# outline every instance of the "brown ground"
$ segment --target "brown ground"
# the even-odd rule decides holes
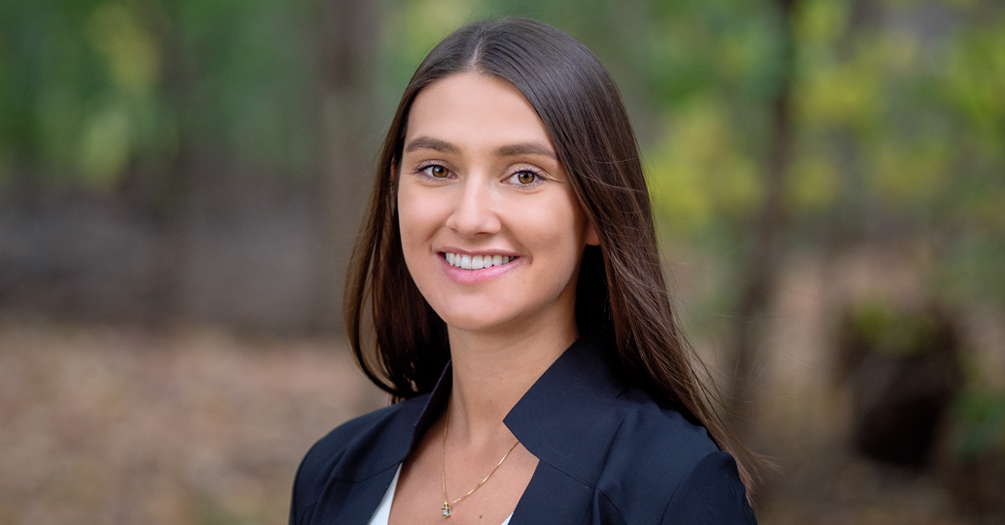
[[[0,524],[278,524],[286,522],[290,488],[297,464],[311,443],[341,421],[385,404],[386,398],[364,380],[341,341],[320,339],[244,340],[218,329],[148,330],[128,327],[72,326],[10,320],[0,323]],[[784,476],[772,475],[758,502],[760,523],[846,525],[1003,523],[992,517],[981,520],[959,516],[945,490],[932,477],[879,467],[845,453],[840,431],[828,431],[828,417],[806,422],[806,410],[841,413],[833,401],[786,396],[784,386],[767,394],[792,406],[766,413],[761,438],[782,465]]]
[[[285,523],[295,468],[310,445],[339,422],[384,404],[385,398],[366,382],[342,344],[331,340],[240,341],[218,330],[186,330],[162,334],[130,328],[74,327],[8,322],[0,326],[0,524],[190,524]]]

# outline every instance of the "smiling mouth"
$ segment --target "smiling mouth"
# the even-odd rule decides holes
[[[496,266],[501,266],[509,263],[519,258],[515,256],[487,255],[475,255],[473,256],[465,254],[443,253],[444,258],[451,265],[464,270],[479,270]]]

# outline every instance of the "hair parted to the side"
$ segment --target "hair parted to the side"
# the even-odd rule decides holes
[[[405,265],[398,225],[395,169],[400,165],[409,112],[416,95],[425,87],[454,73],[475,72],[498,76],[514,84],[535,109],[549,133],[585,215],[596,230],[601,245],[586,247],[577,282],[576,320],[581,327],[603,326],[613,333],[625,379],[649,393],[660,404],[674,408],[693,421],[704,426],[720,448],[737,456],[741,478],[749,490],[751,478],[740,460],[750,458],[747,449],[733,437],[709,402],[719,397],[705,375],[696,372],[704,369],[680,330],[662,272],[648,192],[633,130],[613,79],[592,52],[568,34],[537,20],[507,18],[474,23],[458,29],[434,48],[422,62],[406,88],[384,142],[369,207],[352,256],[344,300],[345,320],[354,355],[369,379],[399,400],[431,391],[449,358],[446,326],[421,295]],[[375,338],[364,346],[364,335]]]

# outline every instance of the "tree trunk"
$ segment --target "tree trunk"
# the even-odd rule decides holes
[[[319,63],[320,78],[318,127],[322,141],[320,151],[319,233],[321,237],[317,270],[319,279],[316,327],[324,331],[338,331],[342,330],[341,303],[347,267],[355,237],[367,200],[367,192],[371,184],[379,137],[377,130],[376,91],[380,39],[381,3],[375,0],[321,0],[319,4]]]
[[[772,101],[772,114],[769,147],[765,169],[765,199],[756,221],[752,237],[754,242],[736,309],[732,361],[734,373],[728,392],[727,404],[735,429],[741,436],[747,433],[746,423],[751,409],[756,406],[758,386],[755,382],[760,355],[759,345],[763,335],[762,316],[767,307],[777,280],[783,251],[782,238],[788,218],[784,197],[785,179],[790,163],[793,138],[792,121],[792,88],[794,73],[794,43],[792,22],[795,0],[777,0],[782,56],[778,89]]]

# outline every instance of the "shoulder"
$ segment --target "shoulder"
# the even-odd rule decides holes
[[[617,398],[612,407],[618,415],[617,427],[612,431],[612,438],[597,489],[628,523],[681,523],[696,524],[755,523],[754,518],[746,499],[746,491],[738,475],[735,458],[719,449],[709,436],[705,428],[689,421],[678,411],[660,407],[644,393],[635,389],[627,389]]]
[[[667,517],[669,523],[706,523],[702,521],[675,520],[672,516],[685,515],[690,501],[711,502],[728,509],[728,516],[744,516],[748,509],[734,459],[719,449],[704,427],[689,420],[677,411],[660,405],[645,391],[634,386],[620,371],[611,338],[603,332],[590,331],[569,348],[521,399],[506,418],[506,424],[526,448],[557,475],[545,489],[552,498],[570,498],[574,494],[593,497],[594,523],[659,524]],[[741,519],[726,519],[707,523],[750,523]],[[699,492],[704,499],[693,498]]]
[[[389,422],[394,420],[401,410],[400,404],[394,404],[355,418],[343,423],[315,442],[304,457],[299,470],[298,479],[309,478],[314,473],[325,469],[325,466],[335,463],[344,456],[347,451],[352,449],[355,442],[367,440],[369,436],[383,427]]]
[[[660,523],[714,524],[756,524],[754,513],[748,502],[745,488],[740,480],[735,460],[728,454],[720,451],[705,455],[693,465],[687,476],[678,485],[663,513]]]
[[[384,449],[390,449],[403,443],[407,451],[414,421],[404,421],[416,404],[421,408],[422,398],[416,398],[388,406],[350,420],[338,426],[316,442],[309,450],[302,461],[297,473],[297,483],[303,482],[312,484],[319,478],[326,478],[327,474],[339,467],[335,473],[344,477],[366,476],[370,464],[375,463],[378,470],[383,467],[380,463],[395,458],[383,458],[394,454],[383,454]]]
[[[690,421],[674,409],[661,407],[646,394],[638,389],[627,388],[611,404],[616,416],[617,426],[613,430],[613,443],[617,444],[617,453],[625,455],[624,459],[636,462],[644,457],[648,468],[668,472],[684,472],[689,466],[708,454],[719,450],[704,427]]]
[[[328,484],[334,481],[358,482],[382,472],[400,462],[407,453],[416,417],[424,405],[427,395],[400,402],[353,419],[340,425],[316,442],[309,450],[301,462],[294,481],[291,517],[298,523],[304,513],[308,512],[318,500]]]
[[[603,477],[619,480],[621,484],[637,484],[641,487],[654,486],[664,490],[671,490],[686,478],[691,469],[707,455],[720,451],[709,436],[705,428],[689,421],[680,413],[675,410],[660,407],[646,394],[630,387],[609,404],[610,415],[604,419],[610,427],[606,430],[610,437],[603,464]]]

